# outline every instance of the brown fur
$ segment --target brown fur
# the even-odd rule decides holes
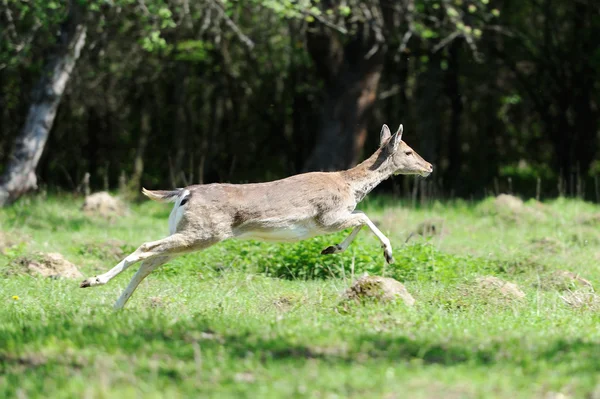
[[[324,249],[323,254],[337,253],[345,250],[363,225],[367,225],[381,241],[387,262],[393,262],[391,243],[362,212],[355,211],[357,204],[382,181],[395,174],[418,174],[426,177],[434,169],[405,143],[401,141],[402,127],[392,136],[385,124],[381,133],[380,147],[371,157],[352,169],[338,172],[314,172],[301,174],[270,182],[250,184],[220,184],[196,185],[171,191],[151,191],[144,189],[143,193],[153,200],[176,202],[169,220],[172,234],[165,239],[145,244],[109,272],[83,282],[82,287],[104,284],[130,265],[140,260],[147,259],[114,307],[121,308],[143,278],[161,264],[176,255],[205,248],[223,240],[233,238],[251,238],[275,241],[296,241],[318,235],[354,228],[353,232],[344,242]],[[155,258],[162,261],[148,261]]]

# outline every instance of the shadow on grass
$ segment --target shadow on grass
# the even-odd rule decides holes
[[[301,343],[303,337],[273,336],[265,337],[259,332],[238,330],[218,331],[213,329],[209,321],[199,318],[182,321],[172,324],[158,316],[132,319],[126,314],[107,319],[102,317],[86,322],[74,317],[31,327],[25,325],[20,332],[1,332],[7,345],[0,352],[0,364],[7,366],[11,364],[36,368],[45,362],[29,362],[19,355],[32,347],[39,348],[57,340],[66,342],[75,350],[92,348],[102,353],[113,353],[118,352],[134,356],[152,355],[158,353],[184,361],[194,361],[194,345],[198,345],[204,353],[223,353],[230,359],[243,359],[251,355],[263,361],[301,361],[312,359],[338,364],[369,361],[406,362],[418,361],[426,365],[434,364],[448,366],[464,364],[486,366],[498,363],[515,365],[535,373],[539,361],[555,365],[562,364],[569,372],[592,373],[600,371],[597,355],[600,351],[600,343],[581,340],[552,340],[534,343],[521,338],[501,339],[483,344],[477,342],[417,339],[405,335],[379,334],[358,334],[341,341],[332,341],[330,346],[311,345],[309,339]]]

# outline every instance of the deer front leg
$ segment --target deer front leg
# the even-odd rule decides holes
[[[345,218],[337,223],[336,222],[336,227],[342,230],[351,227],[356,227],[347,238],[340,244],[325,249],[322,253],[339,253],[346,249],[355,238],[362,226],[367,225],[379,240],[384,250],[384,256],[386,260],[390,264],[394,262],[392,249],[390,240],[386,237],[364,213],[360,211],[354,211]],[[344,249],[333,252],[329,252],[329,248],[333,247],[335,251],[339,247]],[[345,247],[342,246],[346,243]]]

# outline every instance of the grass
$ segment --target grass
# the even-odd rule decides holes
[[[363,208],[388,236],[394,245],[396,265],[385,265],[377,240],[365,230],[345,255],[319,256],[321,249],[344,238],[344,233],[295,244],[272,244],[230,241],[204,251],[178,258],[145,279],[123,312],[112,312],[112,305],[134,272],[129,270],[104,287],[80,290],[77,281],[47,279],[16,272],[19,259],[34,258],[38,252],[60,252],[89,276],[106,270],[142,242],[159,238],[165,234],[170,207],[148,202],[131,206],[130,215],[112,221],[84,216],[79,210],[81,200],[65,198],[28,199],[0,212],[0,229],[11,243],[0,255],[0,397],[90,397],[95,398],[176,397],[447,398],[496,397],[517,398],[600,397],[600,307],[594,292],[584,292],[591,301],[566,300],[584,289],[556,278],[556,271],[572,271],[598,286],[600,250],[600,207],[579,201],[561,199],[543,204],[528,203],[520,212],[497,208],[491,198],[480,203],[452,202],[412,210],[384,197],[365,202]],[[416,298],[415,306],[370,303],[340,311],[339,294],[352,283],[352,276],[364,272],[397,277]],[[526,295],[522,300],[483,290],[475,281],[480,276],[495,276],[518,285]],[[403,243],[420,222],[443,218],[446,233],[430,238],[416,236]]]

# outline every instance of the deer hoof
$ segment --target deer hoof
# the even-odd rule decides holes
[[[92,277],[94,278],[89,278],[80,283],[80,288],[85,288],[94,286],[101,285],[100,279],[96,277]]]
[[[330,246],[321,251],[321,254],[325,255],[328,254],[334,254],[340,251],[341,251],[341,247],[338,245],[334,245],[336,246]]]
[[[392,251],[384,250],[384,256],[387,263],[390,264],[394,263],[395,260],[394,259],[391,252]]]

